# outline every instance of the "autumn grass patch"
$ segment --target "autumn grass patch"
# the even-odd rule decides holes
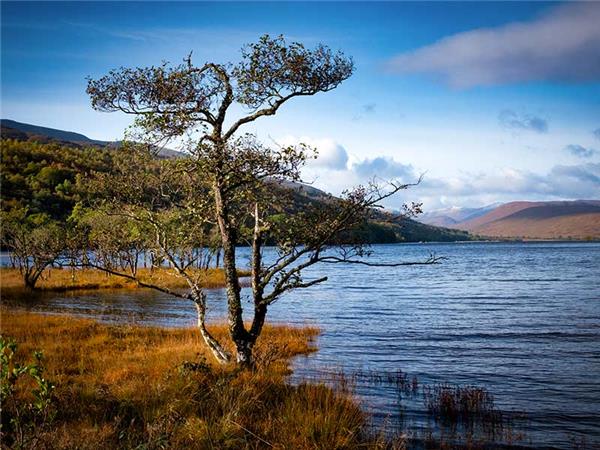
[[[14,359],[28,361],[34,351],[42,351],[43,374],[55,387],[52,393],[52,421],[28,430],[35,435],[35,448],[151,448],[250,449],[260,448],[305,449],[380,448],[383,444],[368,437],[365,431],[368,418],[354,399],[349,389],[334,389],[322,383],[303,383],[292,385],[286,381],[291,356],[313,352],[318,329],[312,327],[266,326],[256,348],[257,367],[253,371],[217,366],[201,344],[196,329],[166,329],[125,325],[113,326],[67,316],[50,316],[2,309],[0,318],[3,338],[12,338],[18,345]],[[15,443],[14,428],[11,424],[14,408],[4,408],[2,418],[2,446],[9,447]],[[35,385],[25,382],[16,387],[14,406],[32,404]],[[224,342],[227,331],[225,325],[214,325],[211,331]],[[24,440],[26,448],[34,439]]]
[[[122,288],[131,289],[140,287],[135,281],[95,269],[50,268],[45,270],[36,285],[37,290],[56,291],[86,289],[115,289]],[[189,287],[187,283],[183,278],[179,277],[171,270],[164,268],[139,268],[137,274],[140,281],[172,289],[185,288]],[[225,287],[225,278],[224,271],[218,267],[208,269],[197,269],[190,272],[192,276],[197,277],[202,287],[209,288]],[[2,289],[15,290],[24,289],[24,282],[19,270],[11,268],[0,268],[0,285]],[[249,272],[242,270],[238,270],[239,276],[247,276]]]

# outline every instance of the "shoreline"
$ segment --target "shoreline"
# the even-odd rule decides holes
[[[480,244],[491,243],[519,244],[542,243],[546,243],[551,244],[555,243],[574,244],[596,244],[600,243],[600,239],[588,240],[572,240],[564,239],[560,240],[548,239],[511,239],[492,238],[488,239],[459,240],[455,241],[434,241],[412,242],[403,242],[384,244],[371,244],[374,245],[421,245],[432,244],[441,245],[464,244]]]
[[[0,309],[2,325],[2,353],[18,364],[29,364],[49,388],[41,414],[21,415],[36,398],[36,382],[25,375],[15,384],[3,406],[3,442],[27,448],[97,448],[135,448],[143,444],[163,448],[208,448],[241,449],[270,448],[357,448],[372,449],[395,448],[472,448],[467,434],[438,435],[438,426],[463,427],[474,423],[492,431],[473,436],[484,448],[521,448],[522,435],[513,426],[513,418],[495,407],[490,393],[484,388],[440,383],[428,386],[400,371],[385,373],[362,371],[348,374],[336,371],[322,374],[316,378],[292,381],[292,358],[317,352],[316,339],[321,329],[305,325],[267,324],[255,348],[256,368],[243,371],[233,365],[219,366],[200,342],[196,327],[179,329],[122,324],[109,324],[70,315],[51,316],[40,313],[16,311],[4,306]],[[374,425],[373,416],[355,390],[360,382],[375,386],[388,386],[407,398],[421,398],[427,403],[426,412],[435,422],[420,433]],[[208,328],[224,343],[228,325],[215,323]],[[17,433],[14,417],[30,422],[23,424],[24,436]],[[42,352],[40,357],[31,356],[37,351]]]
[[[2,306],[2,352],[22,364],[34,364],[49,389],[41,414],[23,415],[30,401],[34,401],[36,382],[25,374],[3,405],[3,443],[31,449],[41,444],[52,448],[134,448],[142,444],[162,448],[263,448],[265,443],[278,448],[372,448],[368,428],[367,416],[349,390],[335,389],[320,383],[290,384],[288,377],[292,357],[316,351],[315,339],[319,332],[318,328],[267,324],[255,348],[256,370],[242,371],[233,366],[218,366],[199,342],[198,332],[195,328],[179,329],[100,324],[95,320],[17,312]],[[210,327],[216,338],[225,341],[227,325],[215,324]],[[32,354],[40,350],[43,355],[36,364]],[[12,338],[18,347],[14,350],[8,344]]]
[[[66,267],[46,269],[36,285],[33,291],[26,289],[18,268],[0,267],[0,287],[4,293],[19,294],[29,292],[60,292],[82,290],[127,289],[149,289],[138,285],[135,281],[109,274],[97,269],[78,268],[74,269]],[[185,289],[189,287],[186,282],[167,269],[153,269],[139,268],[138,272],[141,281],[152,282],[171,289]],[[195,271],[201,280],[202,287],[208,289],[225,287],[225,278],[223,269],[199,269]],[[243,277],[248,276],[248,271],[238,269],[238,276]]]

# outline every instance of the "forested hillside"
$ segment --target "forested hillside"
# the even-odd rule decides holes
[[[1,143],[2,157],[1,167],[2,199],[2,212],[7,212],[26,208],[28,217],[37,216],[61,222],[67,220],[76,204],[85,199],[78,186],[78,180],[83,180],[92,172],[103,172],[110,173],[113,169],[115,155],[121,150],[96,147],[82,147],[49,143],[44,144],[28,140],[3,139]],[[348,238],[370,243],[388,243],[430,241],[453,241],[470,239],[470,235],[464,231],[454,230],[421,224],[409,219],[403,219],[383,213],[376,213],[374,217],[356,230]],[[310,203],[326,201],[328,194],[311,187],[296,184],[285,186],[285,190],[290,190],[293,199],[290,203],[291,213]]]
[[[78,177],[84,177],[93,171],[110,172],[112,165],[112,151],[89,147],[82,149],[54,144],[44,144],[3,139],[1,143],[2,157],[0,166],[2,193],[1,199],[2,211],[6,212],[17,209],[27,208],[30,215],[39,214],[46,215],[55,220],[63,221],[67,219],[76,203],[81,197],[76,186]]]

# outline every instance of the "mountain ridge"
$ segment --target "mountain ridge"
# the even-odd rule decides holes
[[[600,200],[561,200],[559,201],[517,201],[505,203],[490,209],[485,213],[472,218],[467,217],[452,224],[448,228],[464,230],[484,237],[495,238],[530,239],[600,239]],[[436,220],[437,215],[430,213],[424,217],[425,221],[430,220]]]
[[[79,148],[90,146],[102,148],[118,148],[122,145],[123,141],[105,141],[92,139],[80,133],[30,124],[9,119],[0,119],[0,127],[2,138],[14,139],[20,141],[34,141],[42,143],[52,143]],[[166,148],[159,148],[158,155],[162,157],[177,157],[181,156],[181,152]]]
[[[47,127],[40,126],[22,122],[15,121],[10,119],[0,119],[0,124],[2,129],[15,130],[24,133],[29,137],[33,137],[38,136],[57,140],[66,143],[70,142],[78,144],[93,144],[103,146],[109,145],[112,142],[108,141],[94,140],[80,133]]]

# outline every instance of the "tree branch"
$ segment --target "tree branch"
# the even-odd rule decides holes
[[[262,304],[269,305],[276,301],[281,295],[287,291],[298,288],[307,288],[326,281],[329,279],[325,276],[308,282],[298,282],[286,284],[275,290],[268,295],[264,297]]]
[[[362,260],[350,259],[342,258],[333,256],[329,256],[321,258],[319,262],[334,264],[338,263],[349,264],[356,264],[368,266],[373,267],[398,267],[402,266],[423,265],[427,265],[438,264],[442,261],[447,259],[447,257],[439,257],[432,254],[429,258],[423,261],[413,261],[393,263],[375,263]]]
[[[192,299],[189,294],[183,294],[164,287],[141,281],[140,279],[132,275],[125,273],[116,271],[103,266],[97,265],[89,262],[84,264],[77,264],[73,266],[78,267],[89,267],[97,269],[107,273],[134,281],[142,287],[153,289],[164,293],[170,295],[183,299],[188,300]]]
[[[239,127],[245,124],[253,121],[257,119],[262,116],[267,116],[274,115],[281,106],[288,100],[294,97],[303,96],[314,95],[315,92],[293,92],[275,101],[271,107],[262,109],[248,116],[241,118],[235,122],[223,136],[223,140],[227,141],[237,131]]]

